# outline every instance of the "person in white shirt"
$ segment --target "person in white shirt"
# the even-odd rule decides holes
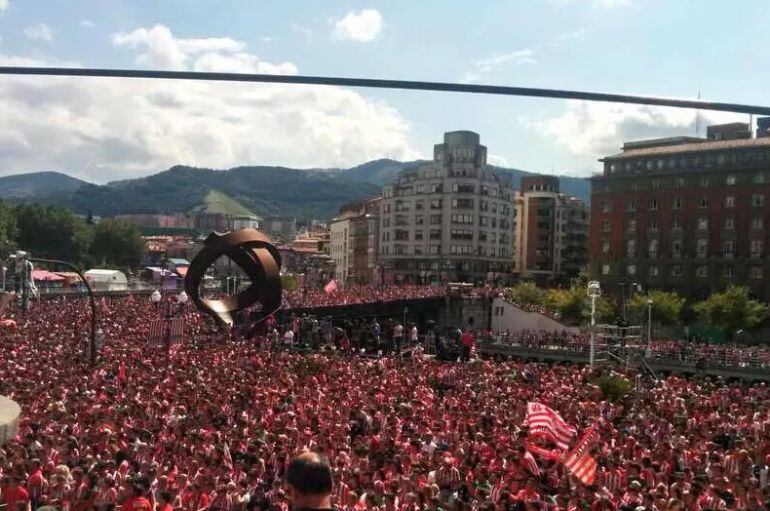
[[[414,343],[416,343],[419,339],[419,333],[416,325],[413,325],[410,332],[410,340]]]
[[[398,322],[393,328],[393,345],[394,343],[393,349],[396,354],[400,354],[403,340],[403,336],[404,330],[403,326]]]
[[[294,338],[294,333],[292,329],[289,329],[285,332],[284,337],[284,345],[288,347],[289,347],[293,346]]]

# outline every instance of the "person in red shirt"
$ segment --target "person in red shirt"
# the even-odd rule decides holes
[[[165,490],[158,493],[158,511],[174,511],[171,503],[172,499],[172,496],[170,492]]]
[[[44,492],[47,486],[47,482],[43,476],[40,460],[34,459],[31,463],[30,475],[27,482],[27,489],[32,510],[35,511],[39,506],[43,497]]]
[[[146,497],[149,487],[149,482],[143,478],[138,478],[132,482],[132,495],[122,503],[123,511],[153,511],[153,507],[150,501]]]
[[[6,479],[6,484],[1,493],[0,504],[5,504],[8,511],[30,511],[30,503],[28,493],[23,487],[19,486],[19,478],[15,476],[8,476]]]
[[[472,330],[467,330],[462,334],[460,339],[461,343],[461,361],[468,362],[470,359],[471,352],[475,344],[475,338]]]

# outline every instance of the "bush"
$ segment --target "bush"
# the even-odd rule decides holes
[[[604,398],[611,401],[618,401],[630,394],[633,389],[633,384],[628,379],[621,375],[615,374],[611,374],[607,375],[603,375],[595,379],[592,383],[599,387]]]

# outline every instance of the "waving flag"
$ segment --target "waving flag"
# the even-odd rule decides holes
[[[567,424],[558,413],[547,406],[536,402],[531,402],[527,404],[527,412],[524,425],[525,424],[535,436],[546,436],[556,444],[560,448],[564,450],[568,449],[570,440],[575,436],[577,432],[575,428]]]
[[[324,290],[327,294],[331,294],[332,293],[338,289],[338,284],[337,286],[336,280],[332,279],[324,286]]]
[[[576,478],[586,485],[592,485],[595,479],[597,464],[596,460],[590,455],[589,451],[591,446],[598,438],[597,426],[593,425],[585,433],[573,450],[568,454],[565,465]]]

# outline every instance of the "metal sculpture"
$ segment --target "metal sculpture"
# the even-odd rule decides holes
[[[192,261],[185,279],[185,290],[200,311],[210,314],[222,325],[233,326],[235,322],[234,314],[259,302],[262,306],[261,311],[253,317],[255,322],[260,322],[278,310],[281,306],[282,290],[280,278],[281,257],[268,236],[261,232],[253,229],[242,229],[224,234],[213,232],[206,239],[203,248]],[[226,296],[220,299],[211,299],[200,297],[200,287],[207,270],[214,262],[222,256],[228,257],[244,271],[251,283],[248,288],[231,296]]]

